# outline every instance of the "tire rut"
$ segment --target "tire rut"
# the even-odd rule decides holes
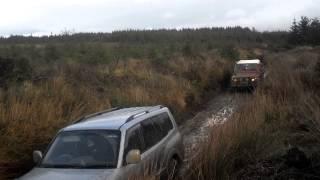
[[[185,149],[185,158],[182,166],[181,173],[184,174],[184,172],[188,170],[188,162],[194,158],[197,154],[199,150],[199,146],[201,142],[205,141],[208,136],[210,128],[217,125],[222,124],[228,120],[235,111],[241,102],[244,101],[246,96],[241,95],[243,94],[238,94],[224,93],[214,98],[209,102],[204,110],[198,113],[191,119],[190,119],[180,126],[180,130],[183,136],[183,141]]]

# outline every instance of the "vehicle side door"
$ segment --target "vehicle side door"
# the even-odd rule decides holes
[[[140,124],[138,124],[134,126],[127,130],[125,139],[123,156],[121,177],[124,179],[127,179],[131,177],[138,176],[142,175],[144,171],[144,167],[143,169],[145,163],[144,158],[143,159],[142,157],[140,162],[136,164],[127,164],[126,159],[127,153],[131,150],[140,150],[141,154],[142,154],[145,147],[144,142],[142,136],[142,128]]]
[[[166,144],[167,143],[165,139],[168,133],[168,129],[163,117],[162,114],[158,114],[141,122],[143,137],[145,144],[145,148],[143,156],[146,158],[147,164],[145,165],[149,166],[145,168],[149,171],[151,171],[148,173],[156,174],[160,175],[161,171],[163,170],[167,160],[165,152]]]

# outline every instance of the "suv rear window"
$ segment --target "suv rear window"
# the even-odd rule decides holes
[[[141,121],[141,125],[143,129],[143,134],[145,145],[145,150],[147,150],[156,144],[164,138],[169,132],[173,127],[172,123],[167,113],[163,113],[158,115],[157,115],[145,120],[142,123]]]

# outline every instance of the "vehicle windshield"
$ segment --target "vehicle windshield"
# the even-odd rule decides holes
[[[258,64],[255,64],[252,63],[248,64],[236,64],[235,67],[235,71],[234,69],[235,73],[237,73],[251,71],[256,71],[258,67]]]
[[[61,132],[56,138],[49,149],[42,161],[39,167],[50,168],[112,168],[116,168],[118,159],[118,154],[120,138],[120,131],[106,130],[89,130],[87,131],[71,131]]]

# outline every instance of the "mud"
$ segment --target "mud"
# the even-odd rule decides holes
[[[185,148],[185,158],[182,167],[182,173],[188,169],[188,162],[197,155],[199,148],[199,144],[204,141],[208,138],[209,132],[212,126],[218,126],[222,124],[227,121],[240,105],[241,103],[246,101],[250,99],[251,94],[231,93],[224,93],[214,98],[207,104],[205,109],[197,114],[191,119],[190,119],[184,124],[180,126],[180,130],[184,137],[183,141]]]

